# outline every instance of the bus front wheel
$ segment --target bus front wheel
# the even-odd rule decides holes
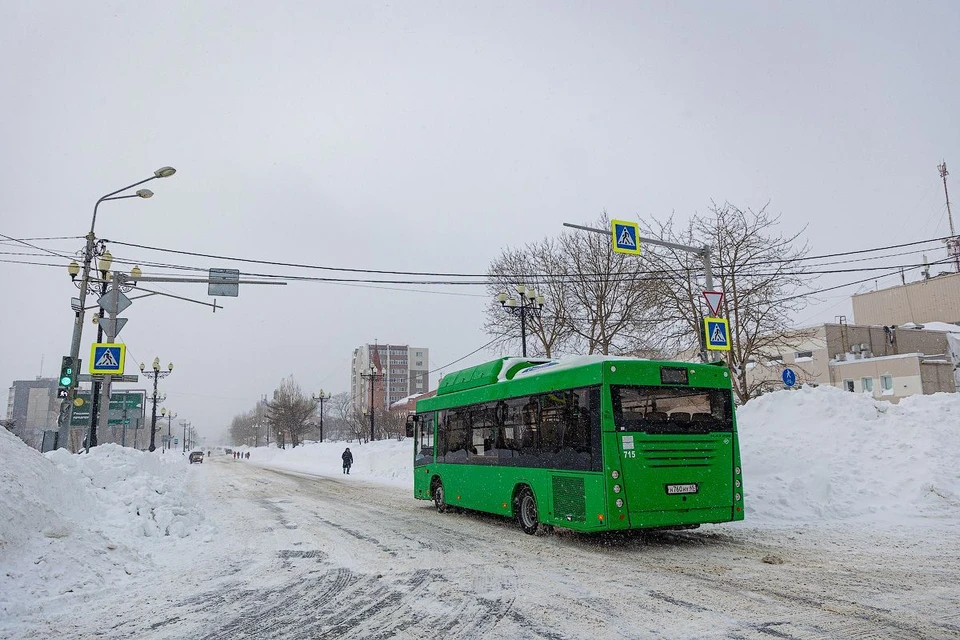
[[[526,533],[532,535],[536,534],[540,528],[537,506],[535,497],[531,489],[525,486],[520,491],[517,495],[516,502],[516,514],[518,522],[522,530]]]
[[[445,501],[445,495],[442,482],[438,478],[435,482],[433,489],[433,498],[438,513],[443,513],[447,511],[448,507]]]

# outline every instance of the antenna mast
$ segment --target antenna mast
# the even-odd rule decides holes
[[[951,239],[947,240],[948,252],[954,261],[957,272],[960,272],[960,238],[956,234],[952,217],[946,178],[949,174],[944,160],[938,167],[940,175],[943,181],[950,232]]]

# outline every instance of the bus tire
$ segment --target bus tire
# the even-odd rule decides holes
[[[434,483],[433,490],[432,492],[435,505],[438,513],[445,513],[449,508],[445,500],[445,494],[442,482],[440,479],[436,479]]]
[[[515,509],[517,521],[524,533],[531,535],[537,534],[540,529],[537,506],[535,497],[531,489],[527,486],[523,486],[518,493],[516,499],[516,505]]]

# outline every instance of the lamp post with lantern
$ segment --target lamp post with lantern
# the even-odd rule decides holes
[[[177,417],[177,414],[171,411],[167,412],[166,408],[161,408],[161,418],[165,416],[168,420],[168,431],[166,441],[166,449],[168,450],[172,449],[172,440],[171,427],[172,419]]]
[[[149,451],[155,451],[155,440],[157,411],[156,404],[163,401],[158,396],[158,390],[157,388],[159,379],[166,377],[172,373],[173,366],[172,362],[168,364],[167,371],[161,371],[159,358],[157,356],[152,363],[152,370],[146,370],[143,363],[140,364],[140,369],[142,374],[148,377],[152,377],[154,381],[154,386],[152,398],[152,412],[151,427]]]
[[[95,202],[90,230],[87,235],[82,264],[70,269],[71,276],[75,279],[77,275],[81,275],[79,301],[75,308],[75,318],[72,336],[70,356],[74,364],[78,361],[83,328],[84,310],[90,278],[91,267],[95,254],[94,250],[96,242],[95,227],[97,212],[100,202],[131,198],[150,198],[154,194],[148,189],[140,189],[134,194],[116,195],[155,179],[169,177],[177,173],[174,168],[166,166],[158,169],[149,177],[102,196]],[[76,396],[76,375],[64,399],[64,408],[61,412],[60,423],[58,431],[58,447],[68,447],[67,443],[73,408],[73,402]]]
[[[521,330],[522,356],[527,357],[526,340],[526,322],[527,316],[539,317],[545,302],[545,297],[537,293],[536,289],[517,284],[515,288],[519,298],[508,297],[507,293],[501,292],[496,298],[504,310],[511,314],[520,318]]]
[[[371,442],[375,440],[375,419],[374,396],[374,387],[376,380],[383,378],[383,374],[377,368],[375,364],[371,362],[369,366],[370,373],[361,373],[361,378],[369,379],[370,383],[370,405],[369,409],[370,427],[370,440]]]
[[[115,280],[114,285],[120,285],[124,292],[129,291],[142,274],[139,267],[135,266],[128,276],[110,271],[113,261],[113,257],[103,240],[99,240],[94,249],[94,255],[98,257],[97,263],[98,279],[89,279],[96,287],[101,297],[107,293],[108,286]],[[109,387],[102,384],[99,378],[94,378],[92,385],[91,394],[90,419],[87,428],[85,440],[85,450],[98,445],[98,425],[101,421],[100,416],[102,406],[106,403],[109,415]],[[97,325],[97,343],[103,342],[105,309],[101,306],[92,321]],[[79,266],[75,260],[68,267],[68,272],[73,280],[75,285],[80,286],[76,281],[76,277],[79,273]],[[113,339],[116,335],[110,335],[109,339]],[[109,423],[107,418],[104,423]]]
[[[319,402],[320,411],[319,416],[320,419],[319,424],[319,441],[323,443],[323,422],[324,410],[323,405],[324,401],[331,398],[331,394],[325,393],[323,389],[320,389],[319,394],[313,394],[312,397],[315,402]]]

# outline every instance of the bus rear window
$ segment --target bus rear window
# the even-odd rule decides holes
[[[610,387],[615,427],[619,431],[633,431],[670,434],[683,433],[705,433],[717,431],[732,431],[732,415],[730,391],[718,389],[674,388],[615,385]]]

